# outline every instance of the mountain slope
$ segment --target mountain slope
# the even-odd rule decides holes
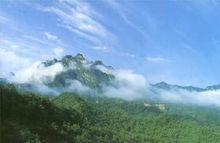
[[[25,77],[25,80],[17,83],[15,83],[19,89],[29,91],[34,91],[39,92],[45,94],[55,94],[65,92],[65,91],[70,92],[92,92],[100,90],[102,86],[109,85],[111,81],[115,78],[113,74],[109,72],[114,70],[112,67],[104,65],[101,61],[88,61],[82,54],[78,54],[75,56],[67,55],[63,57],[63,58],[59,60],[55,59],[51,60],[48,60],[37,65],[33,68],[32,66],[27,73],[30,74]],[[19,78],[18,75],[15,74],[15,78]],[[20,74],[23,75],[23,73]]]
[[[101,62],[99,61],[91,62],[85,59],[82,54],[78,54],[75,56],[67,55],[60,60],[56,60],[48,61],[43,63],[46,67],[51,66],[57,63],[61,63],[64,67],[64,71],[61,71],[63,72],[57,74],[52,82],[46,84],[51,87],[53,87],[64,88],[68,86],[70,86],[71,82],[69,81],[73,80],[76,80],[83,84],[83,85],[87,86],[91,88],[100,88],[101,84],[107,84],[110,80],[114,78],[114,76],[110,74],[108,74],[102,71],[97,68],[98,66],[102,66],[104,68],[111,68],[106,66]]]
[[[215,117],[216,113],[208,110],[201,110],[197,107],[186,107],[185,105],[183,110],[177,105],[173,106],[169,105],[168,111],[160,112],[157,110],[149,110],[144,106],[143,101],[127,101],[120,99],[101,97],[98,104],[95,100],[86,100],[82,98],[82,96],[72,93],[64,93],[57,97],[51,100],[49,100],[44,97],[36,95],[32,93],[19,93],[13,85],[4,85],[0,84],[1,113],[0,140],[2,142],[18,142],[59,143],[63,142],[70,143],[89,143],[98,142],[103,143],[116,142],[138,143],[155,142],[161,142],[165,143],[176,142],[204,142],[215,143],[220,140],[220,124],[219,116]],[[213,110],[219,114],[219,110]],[[203,115],[201,116],[192,116],[194,115]],[[197,113],[191,115],[192,112]],[[185,112],[179,115],[183,111]]]

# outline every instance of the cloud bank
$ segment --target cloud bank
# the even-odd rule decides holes
[[[103,89],[103,94],[107,96],[113,97],[117,97],[122,98],[127,100],[131,100],[140,98],[147,94],[147,88],[149,85],[146,80],[142,75],[136,74],[132,71],[128,70],[115,70],[113,73],[114,77],[115,75],[115,80],[112,81],[112,85],[110,86],[104,86]]]
[[[158,99],[161,101],[173,103],[179,103],[201,105],[205,105],[205,106],[209,105],[220,106],[220,90],[193,91],[189,91],[184,89],[178,89],[178,88],[167,90],[158,88],[150,85],[146,79],[143,75],[137,74],[130,70],[115,69],[102,65],[97,65],[94,67],[104,73],[114,75],[112,76],[116,77],[107,84],[101,84],[101,88],[99,94],[104,96],[121,98],[126,100],[147,99]],[[66,72],[68,70],[74,70],[76,67],[75,63],[71,63],[71,67],[68,68],[63,66],[62,63],[58,62],[50,66],[45,66],[40,62],[34,62],[30,67],[22,69],[22,70],[15,72],[15,76],[11,77],[10,81],[17,83],[30,83],[34,85],[36,89],[43,94],[58,94],[62,92],[70,92],[87,93],[95,95],[96,92],[95,89],[90,88],[81,83],[80,81],[76,80],[64,79],[68,86],[61,88],[54,88],[47,86],[47,84],[53,82],[56,75],[62,72]],[[91,68],[91,64],[83,63],[85,69]]]
[[[174,103],[194,104],[199,105],[209,105],[220,106],[220,90],[211,90],[199,92],[194,91],[190,92],[186,90],[172,90],[168,91],[164,90],[159,90],[158,88],[157,93],[157,94],[152,95],[158,98],[158,99],[162,99],[164,101]]]
[[[59,73],[63,71],[64,71],[64,69],[61,63],[57,63],[51,66],[46,67],[42,64],[39,62],[35,62],[34,64],[29,67],[21,70],[15,73],[16,76],[11,80],[13,80],[19,83],[37,83],[42,84],[46,82],[50,82],[53,81],[55,76]]]

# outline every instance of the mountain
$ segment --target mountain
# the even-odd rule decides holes
[[[60,93],[65,91],[74,92],[89,91],[87,90],[93,89],[93,91],[98,91],[102,86],[111,84],[111,82],[115,77],[111,73],[114,69],[110,66],[106,66],[103,62],[98,60],[96,61],[89,61],[81,54],[74,55],[76,56],[68,55],[65,56],[61,59],[57,59],[47,60],[38,65],[33,73],[26,82],[14,84],[21,90],[37,91],[39,92],[46,91],[46,94]]]
[[[220,84],[217,85],[209,86],[208,86],[204,89],[208,90],[219,90],[220,88]]]
[[[219,90],[220,88],[220,84],[218,85],[208,86],[204,88],[197,87],[191,86],[184,86],[169,84],[163,81],[155,84],[152,84],[152,87],[161,89],[166,90],[185,90],[191,92],[196,91],[194,92],[199,92],[213,90]]]
[[[50,99],[44,96],[40,96],[29,92],[22,93],[18,92],[12,84],[0,85],[0,103],[1,110],[0,119],[0,142],[5,143],[20,143],[24,142],[35,143],[115,143],[147,143],[162,143],[178,142],[182,143],[195,142],[204,142],[215,143],[219,142],[220,138],[219,131],[220,133],[220,110],[212,108],[188,105],[180,104],[156,104],[155,106],[161,107],[159,111],[157,107],[152,106],[152,103],[147,103],[142,100],[127,101],[125,100],[114,98],[101,97],[98,103],[93,100],[84,99],[81,95],[73,93],[63,93],[55,97]],[[166,109],[162,111],[163,105],[166,105]]]
[[[120,79],[117,78],[118,74],[117,75],[118,70],[115,70],[113,67],[105,65],[102,61],[98,60],[94,61],[90,61],[86,59],[83,55],[79,53],[75,56],[67,55],[60,59],[47,60],[39,64],[36,68],[32,69],[33,73],[26,82],[20,83],[15,83],[18,89],[23,90],[30,91],[34,91],[49,95],[54,94],[58,94],[64,92],[71,92],[95,94],[100,93],[108,86],[110,90],[125,89],[130,89],[129,85],[133,85],[131,78],[125,79],[126,77],[122,73]],[[169,84],[163,81],[155,84],[151,84],[152,91],[157,93],[158,88],[159,89],[171,91],[169,90],[185,90],[191,92],[200,92],[212,90],[216,90],[220,89],[220,85],[215,85],[204,88],[197,87],[191,86],[184,86]],[[136,78],[138,76],[132,75],[128,75]],[[13,78],[17,76],[16,74],[13,74]],[[125,83],[129,81],[131,83]],[[117,82],[120,80],[120,83]],[[3,82],[5,81],[1,80]]]
[[[100,143],[119,142],[135,143],[156,142],[162,142],[166,143],[175,142],[200,142],[207,141],[211,143],[217,143],[220,139],[220,113],[219,106],[201,106],[187,100],[204,101],[204,95],[196,95],[200,100],[195,100],[193,94],[188,95],[184,94],[178,96],[178,91],[176,97],[180,97],[188,102],[194,104],[185,104],[184,100],[175,103],[170,102],[175,95],[163,94],[170,100],[165,100],[159,95],[160,91],[167,90],[179,90],[196,91],[200,92],[210,90],[219,90],[219,85],[210,86],[205,88],[201,88],[190,86],[184,86],[174,85],[163,82],[151,85],[151,88],[156,91],[152,96],[158,96],[161,100],[151,100],[147,98],[141,99],[128,100],[122,96],[131,93],[138,96],[139,93],[145,95],[149,94],[146,92],[138,92],[136,85],[138,80],[130,80],[133,82],[128,82],[124,79],[117,84],[113,84],[113,80],[118,78],[115,70],[112,67],[104,65],[102,61],[89,61],[81,53],[74,56],[68,55],[60,59],[54,59],[43,62],[35,68],[33,68],[34,72],[30,77],[30,81],[25,83],[7,84],[7,80],[0,78],[0,103],[1,108],[0,121],[1,126],[0,131],[0,142],[28,142],[59,143],[63,142],[70,143],[91,143],[96,142]],[[118,92],[123,93],[115,98],[102,94],[95,96],[88,96],[88,94],[74,93],[76,89],[80,90],[89,88],[95,91],[102,89],[102,85],[110,85],[116,89],[110,91],[112,95]],[[51,95],[59,90],[61,94],[52,97],[42,96],[37,93],[29,92],[22,92],[27,90],[32,91],[42,91],[47,90],[47,94]],[[116,91],[118,85],[124,87]],[[134,90],[126,90],[135,86]],[[212,101],[220,98],[214,98],[210,97]],[[129,76],[122,73],[122,77]],[[143,90],[147,90],[144,85]]]
[[[55,59],[44,62],[43,63],[45,67],[48,67],[58,63],[61,63],[64,68],[64,70],[60,73],[59,73],[55,76],[54,80],[46,84],[50,87],[63,88],[65,88],[71,85],[71,81],[78,81],[87,87],[95,89],[96,88],[100,88],[101,84],[106,84],[114,78],[114,76],[103,71],[98,68],[100,67],[104,68],[107,70],[111,70],[112,68],[103,64],[101,61],[89,61],[81,54],[76,54],[78,55],[74,56],[69,55],[65,56],[60,60]]]

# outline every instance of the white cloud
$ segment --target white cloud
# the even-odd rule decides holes
[[[130,53],[124,52],[126,53],[121,53],[121,55],[126,56],[131,58],[135,58],[135,55]]]
[[[94,43],[100,43],[100,42],[99,38],[91,35],[83,32],[77,29],[74,29],[73,27],[66,25],[64,27],[73,32],[77,34],[82,37],[83,37],[88,40]]]
[[[13,72],[18,71],[27,67],[39,60],[47,60],[47,59],[56,57],[58,58],[62,57],[65,53],[64,51],[65,51],[63,47],[59,47],[59,46],[59,44],[55,44],[47,45],[51,43],[44,43],[44,41],[40,39],[34,37],[30,37],[26,38],[16,38],[15,39],[11,38],[7,39],[8,38],[0,38],[0,69],[1,67],[0,75],[6,78],[8,78],[10,72]],[[41,47],[44,46],[44,48],[38,48]],[[58,46],[58,47],[54,48],[55,46]]]
[[[57,41],[50,41],[46,40],[43,38],[26,35],[23,35],[18,37],[2,38],[1,36],[0,41],[0,47],[1,49],[5,49],[9,51],[11,51],[22,57],[27,57],[31,59],[44,60],[49,58],[53,58],[55,54],[53,49],[55,48],[53,47],[62,47],[64,52],[64,46],[61,42]],[[45,56],[46,55],[48,56]]]
[[[111,34],[101,23],[97,21],[95,17],[93,17],[92,13],[94,13],[94,11],[88,4],[84,2],[74,1],[67,1],[63,0],[65,1],[60,1],[59,5],[56,7],[54,7],[46,8],[45,11],[51,12],[55,14],[60,18],[61,22],[67,26],[80,31],[81,32],[87,35],[92,35],[103,38],[108,38]]]
[[[96,45],[99,45],[99,47],[104,47],[108,48],[110,45],[114,44],[116,39],[115,37],[99,20],[101,16],[87,3],[84,1],[80,1],[76,0],[76,1],[63,0],[61,1],[60,1],[55,5],[51,7],[45,7],[42,9],[46,12],[49,12],[56,15],[59,19],[60,25],[66,28],[72,32],[73,32],[79,36],[90,42],[91,42]],[[97,47],[93,49],[97,50]],[[103,50],[101,51],[105,51],[107,50]]]
[[[91,49],[98,50],[98,51],[102,51],[106,52],[109,51],[109,48],[105,46],[95,46],[91,47]]]
[[[10,77],[8,80],[12,82],[19,83],[26,83],[31,84],[31,89],[28,90],[33,90],[43,94],[56,95],[60,93],[56,90],[47,86],[46,84],[54,80],[55,76],[61,72],[64,71],[63,65],[61,63],[57,63],[51,66],[46,67],[39,61],[37,61],[31,64],[27,67],[17,71],[15,71],[15,76]]]
[[[48,32],[44,32],[44,36],[45,35],[47,39],[52,40],[57,40],[59,38],[57,36],[53,34]]]
[[[148,83],[144,77],[142,75],[136,74],[132,71],[128,70],[116,70],[112,72],[115,77],[115,80],[113,80],[112,85],[113,86],[104,86],[103,89],[103,94],[107,96],[114,97],[122,98],[128,100],[136,99],[141,98],[147,95],[148,94],[146,94],[148,90],[147,89],[149,84]]]
[[[145,57],[145,60],[148,62],[158,63],[169,62],[173,62],[171,60],[160,57]]]
[[[31,63],[31,60],[27,58],[23,57],[22,57],[18,55],[14,52],[9,50],[4,49],[0,49],[0,65],[1,73],[0,75],[3,76],[7,76],[9,72],[14,72],[19,69],[23,68],[27,66]]]
[[[12,80],[19,83],[27,83],[42,84],[45,82],[53,81],[53,80],[55,76],[56,75],[61,72],[65,70],[64,69],[61,63],[57,63],[51,66],[46,67],[38,61],[36,62],[35,62],[30,66],[19,71],[15,72],[15,76]]]
[[[160,91],[156,94],[152,95],[153,96],[158,97],[163,100],[170,102],[179,103],[191,104],[202,105],[211,105],[220,106],[220,90],[218,90],[199,92],[193,91],[195,92],[190,92],[185,90],[181,90],[175,89],[177,90],[168,90],[170,91],[164,90],[157,90]]]
[[[84,85],[80,82],[77,80],[67,80],[65,81],[71,85],[67,87],[63,90],[66,92],[72,92],[85,93],[89,92],[91,89],[88,87]]]
[[[64,55],[64,48],[60,47],[56,47],[58,48],[54,48],[53,51],[53,52],[55,56],[56,57],[60,58],[61,57]]]
[[[112,69],[108,69],[108,68],[102,65],[97,65],[96,68],[97,69],[105,73],[110,74],[114,74],[114,71]]]

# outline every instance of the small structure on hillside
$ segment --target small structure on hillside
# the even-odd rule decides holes
[[[166,108],[165,104],[164,104],[158,103],[160,104],[155,104],[155,105],[158,109],[163,111],[163,110],[167,109]]]
[[[147,107],[151,107],[152,105],[148,103],[144,102],[144,106]]]

